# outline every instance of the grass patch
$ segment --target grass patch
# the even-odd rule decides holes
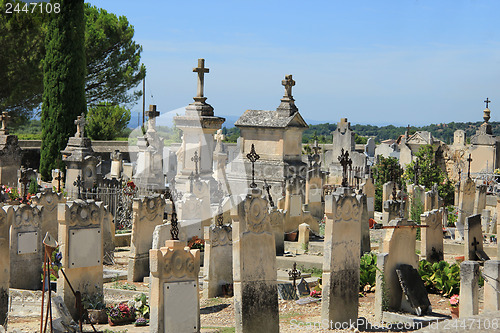
[[[280,314],[279,316],[280,320],[288,319],[296,317],[303,316],[303,314],[298,312],[290,312],[288,313]]]
[[[211,298],[207,299],[207,304],[206,302],[205,307],[207,307],[219,305],[223,303],[223,300],[221,298],[217,297],[213,298]]]
[[[127,283],[120,283],[119,281],[115,281],[111,286],[111,288],[115,289],[130,290],[136,291],[137,289],[137,287],[135,285]]]
[[[207,327],[202,327],[202,329],[216,329],[217,331],[217,333],[233,333],[235,332],[235,328],[233,327],[219,327],[205,326]]]
[[[323,271],[322,269],[318,268],[305,268],[302,264],[299,268],[299,270],[303,273],[311,273],[311,276],[316,277],[322,277]]]

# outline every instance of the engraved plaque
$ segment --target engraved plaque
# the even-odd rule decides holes
[[[96,266],[102,264],[102,236],[100,228],[86,228],[82,229],[71,229],[69,232],[69,259],[68,268],[72,268]]]
[[[37,253],[38,251],[38,233],[36,232],[24,232],[22,233],[18,233],[17,245],[18,245],[17,253],[20,254],[28,254]]]
[[[301,214],[301,210],[302,206],[301,197],[300,195],[291,195],[290,198],[290,216],[293,217],[300,216]]]
[[[374,197],[367,197],[367,207],[369,212],[373,212],[374,210]]]
[[[198,290],[196,281],[187,281],[185,282],[176,282],[164,283],[164,332],[198,332]]]

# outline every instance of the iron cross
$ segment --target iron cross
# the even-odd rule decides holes
[[[469,156],[467,160],[468,162],[468,178],[470,178],[470,166],[472,161],[471,154],[469,154]]]
[[[285,93],[284,97],[288,98],[292,98],[292,87],[295,85],[295,81],[292,79],[292,75],[286,75],[284,80],[282,80],[282,84],[285,88]]]
[[[347,187],[348,185],[348,175],[347,168],[348,166],[352,166],[352,161],[349,157],[349,153],[342,148],[341,151],[341,155],[337,157],[339,161],[342,166],[343,170],[342,181],[342,187]]]
[[[196,72],[198,75],[197,96],[198,97],[204,97],[204,75],[205,73],[209,73],[209,69],[205,68],[204,59],[198,59],[198,66],[197,68],[193,68],[193,72]]]
[[[190,193],[193,193],[193,183],[195,178],[196,178],[194,174],[193,173],[192,171],[189,177],[188,175],[188,177],[190,184]]]
[[[198,164],[201,160],[202,159],[198,156],[198,152],[196,151],[195,150],[194,155],[191,159],[195,164],[195,177],[199,177],[198,166]]]
[[[171,226],[170,231],[172,240],[179,240],[178,236],[179,232],[177,216],[176,212],[175,205],[173,198],[171,198],[172,206],[171,222]]]
[[[255,148],[253,143],[251,146],[250,154],[249,152],[246,156],[248,160],[249,159],[252,164],[252,181],[250,185],[250,188],[256,188],[257,186],[257,185],[254,180],[254,163],[261,157],[256,153]]]
[[[78,199],[82,199],[81,194],[81,188],[82,188],[84,183],[81,176],[79,175],[78,175],[76,180],[74,181],[73,185],[77,187],[78,189]]]
[[[486,103],[486,108],[488,108],[490,102],[491,104],[491,101],[487,98],[484,102]]]
[[[268,199],[269,201],[270,207],[274,207],[274,203],[271,195],[270,192],[271,184],[270,186],[264,178],[264,187],[263,187],[266,191],[268,195]]]
[[[301,274],[301,272],[300,271],[296,269],[296,262],[294,262],[292,270],[288,272],[289,276],[292,278],[293,282],[294,291],[296,288],[296,279],[300,278]]]

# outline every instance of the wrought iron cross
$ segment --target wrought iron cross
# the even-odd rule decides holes
[[[54,179],[58,181],[58,186],[57,190],[59,194],[61,191],[61,185],[62,175],[60,170],[58,170],[58,176]]]
[[[73,185],[77,187],[78,189],[78,199],[82,199],[81,194],[81,190],[83,186],[84,182],[82,179],[83,178],[79,175],[78,175],[76,180],[74,181]]]
[[[263,187],[266,191],[268,195],[268,199],[269,201],[270,207],[274,207],[274,203],[271,195],[270,192],[271,184],[270,186],[264,178],[264,187]]]
[[[257,185],[254,180],[255,176],[254,171],[254,165],[257,160],[260,159],[260,156],[256,153],[255,148],[253,143],[251,146],[250,154],[249,152],[246,156],[250,161],[252,164],[252,181],[250,185],[250,188],[256,188],[257,186]]]
[[[491,101],[487,98],[484,102],[486,103],[486,108],[488,108],[490,102],[491,104]]]
[[[293,282],[294,291],[296,288],[296,279],[300,278],[301,276],[301,272],[298,270],[296,268],[297,265],[296,262],[294,262],[292,270],[288,272],[289,276],[292,278]]]
[[[349,157],[349,153],[342,148],[341,150],[341,154],[338,158],[339,161],[342,166],[343,170],[342,179],[342,187],[347,187],[348,185],[348,176],[347,167],[350,166],[352,167],[352,161]]]
[[[204,59],[198,59],[198,66],[197,68],[193,68],[193,72],[196,72],[198,75],[197,96],[198,97],[203,98],[204,96],[204,75],[205,73],[209,73],[209,68],[205,68]]]
[[[171,223],[171,227],[170,231],[172,240],[179,240],[178,236],[179,232],[177,216],[176,212],[175,205],[173,198],[171,198],[172,206]]]
[[[201,160],[202,159],[198,156],[198,152],[196,151],[195,150],[194,155],[191,159],[195,164],[195,177],[199,177],[198,166],[198,164]]]
[[[470,166],[472,161],[471,154],[469,154],[469,156],[467,160],[468,162],[468,178],[470,178]]]
[[[193,193],[193,183],[195,178],[196,178],[194,174],[193,173],[192,171],[189,177],[188,175],[188,177],[190,184],[190,193]]]
[[[30,179],[28,178],[28,174],[26,170],[24,168],[20,170],[20,178],[19,180],[22,185],[22,203],[27,203],[27,189],[29,182],[30,184]]]

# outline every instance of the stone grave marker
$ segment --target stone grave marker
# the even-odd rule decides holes
[[[299,225],[298,230],[299,231],[298,242],[299,249],[303,252],[307,252],[309,244],[309,226],[307,223],[303,223]]]
[[[50,187],[32,197],[32,204],[43,207],[41,211],[41,229],[42,235],[45,235],[47,232],[57,239],[58,235],[57,208],[59,203],[65,203],[66,199],[62,193],[54,192]]]
[[[459,318],[467,318],[471,316],[479,314],[479,287],[478,285],[480,273],[479,266],[479,262],[466,260],[460,264],[460,309]]]
[[[481,221],[483,233],[488,233],[490,228],[489,229],[491,218],[491,211],[488,209],[483,209],[481,213]]]
[[[361,255],[371,251],[371,245],[369,227],[369,218],[370,214],[368,210],[367,200],[368,200],[366,194],[357,195],[357,199],[361,205],[361,221],[360,219],[361,227]],[[373,210],[372,215],[373,217]]]
[[[481,213],[486,206],[486,202],[487,186],[483,184],[476,186],[473,215],[474,214],[481,214]]]
[[[236,332],[279,332],[279,316],[276,261],[274,237],[270,227],[268,208],[268,202],[260,189],[254,188],[249,190],[248,194],[240,199],[239,203],[236,197],[234,202],[238,202],[231,210],[231,216],[233,220],[233,265],[234,297]]]
[[[402,304],[402,309],[411,313],[414,313],[420,316],[431,311],[431,304],[429,300],[428,295],[423,282],[418,272],[418,270],[407,264],[401,264],[396,267],[396,271],[404,297]]]
[[[83,296],[98,298],[103,298],[103,218],[108,213],[101,202],[77,200],[58,204],[58,220],[59,224],[58,237],[59,248],[62,255],[61,265],[74,291],[80,291]],[[75,297],[68,283],[60,273],[57,283],[57,294],[63,298],[65,304],[69,305],[69,310],[73,318],[77,318],[77,312],[74,306],[75,302]]]
[[[299,298],[296,291],[291,283],[278,283],[277,286],[278,294],[280,299],[285,300],[296,300]]]
[[[384,225],[388,225],[390,221],[391,221],[399,217],[400,213],[400,201],[394,200],[388,200],[383,202],[383,207],[382,224]]]
[[[465,238],[464,242],[465,248],[465,260],[490,260],[486,254],[483,250],[483,239],[481,223],[481,214],[477,214],[467,217],[465,227]]]
[[[335,322],[356,322],[358,315],[359,293],[361,234],[361,215],[362,205],[351,189],[342,187],[332,194],[325,196],[325,209],[326,219],[324,249],[323,273],[322,278],[323,284],[321,317],[322,321]]]
[[[366,197],[367,206],[368,218],[373,218],[375,209],[374,210],[375,194],[375,187],[373,183],[373,179],[371,178],[366,178],[364,181],[361,186],[362,192]]]
[[[456,224],[457,230],[457,235],[459,239],[464,239],[464,234],[465,222],[467,217],[473,215],[475,198],[475,185],[473,180],[468,178],[461,183],[460,190],[461,188],[460,197],[459,212]]]
[[[269,207],[269,213],[271,229],[274,235],[275,239],[276,255],[282,255],[284,252],[284,214],[283,210],[279,209],[276,207]]]
[[[155,227],[162,224],[163,220],[163,215],[165,207],[165,200],[162,195],[157,195],[135,198],[133,204],[133,218],[130,255],[129,254],[128,275],[127,280],[141,283],[145,277],[149,275],[149,251],[152,247],[153,238],[153,234]]]
[[[309,296],[311,291],[309,285],[304,278],[301,278],[300,282],[297,285],[297,290],[299,295],[302,296]]]
[[[41,230],[41,207],[22,204],[13,206],[7,217],[11,226],[10,241],[10,284],[11,288],[35,290],[40,289],[42,284],[41,280],[43,257],[43,249],[41,245],[43,237]]]
[[[485,277],[484,290],[484,311],[500,311],[500,260],[489,260],[484,263],[484,271],[483,276]]]
[[[198,280],[200,261],[200,250],[191,250],[178,240],[167,240],[164,247],[150,250],[150,267],[151,271],[150,292],[150,332],[157,333],[200,332],[200,325],[199,287]]]
[[[9,206],[0,207],[0,267],[3,267],[0,270],[0,325],[4,325],[7,319],[9,306],[9,294],[10,272],[10,259],[9,236],[10,222],[7,218],[7,214],[13,214],[9,211],[13,208]]]
[[[421,254],[430,262],[438,262],[444,259],[444,254],[442,220],[443,209],[435,209],[431,211],[427,211],[423,214],[421,214],[421,226],[428,226],[421,229]]]

